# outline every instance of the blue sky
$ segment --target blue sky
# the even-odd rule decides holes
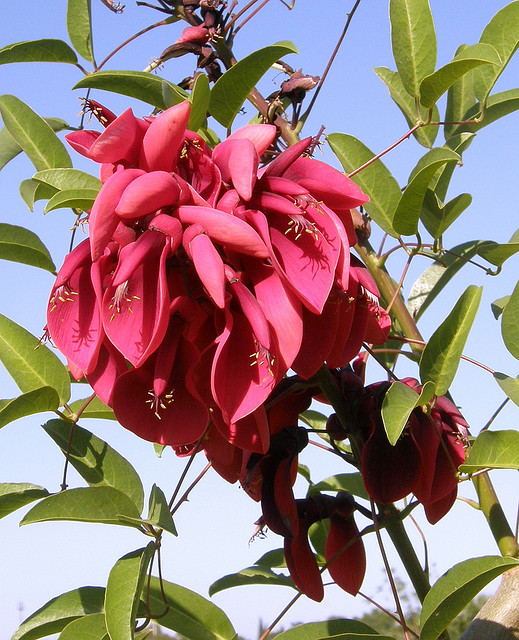
[[[18,603],[23,602],[26,616],[56,594],[87,584],[105,584],[110,567],[122,555],[146,543],[139,533],[124,528],[72,523],[31,525],[18,529],[23,509],[0,521],[0,562],[5,578],[0,589],[0,640],[8,640],[18,625]],[[379,65],[393,68],[386,1],[363,0],[304,133],[315,134],[323,123],[327,133],[341,131],[355,135],[374,151],[381,151],[406,132],[406,124],[372,69]],[[282,543],[275,535],[248,545],[260,509],[238,488],[209,473],[177,515],[178,538],[167,537],[163,552],[165,578],[206,594],[208,586],[219,577],[248,566],[268,550]],[[512,115],[479,133],[453,182],[451,196],[466,191],[474,195],[471,209],[453,226],[444,244],[451,247],[464,240],[479,238],[506,242],[519,225],[517,166],[518,115]],[[248,24],[236,39],[236,57],[280,40],[292,40],[301,53],[286,58],[292,66],[312,75],[320,75],[343,25],[350,4],[329,0],[313,3],[297,0],[291,13],[279,0],[272,0],[255,21]],[[480,270],[467,268],[424,315],[423,332],[428,336],[469,283],[486,286],[477,324],[465,350],[466,354],[510,375],[516,375],[517,363],[502,346],[498,325],[490,313],[490,301],[510,293],[515,285],[518,262],[512,258],[499,278],[491,279]],[[0,431],[0,482],[31,482],[58,491],[62,471],[62,455],[39,426],[46,418],[39,416],[8,425]],[[69,65],[32,64],[0,66],[0,93],[14,93],[43,116],[61,117],[77,127],[80,91],[69,91],[82,74]],[[59,266],[67,249],[74,216],[63,209],[43,216],[40,204],[31,215],[18,194],[18,183],[35,172],[26,158],[18,157],[0,172],[1,221],[26,226],[39,234]],[[498,553],[481,515],[461,502],[434,529],[417,516],[429,539],[433,578],[466,557]],[[3,261],[0,270],[3,285],[0,310],[38,336],[43,332],[47,297],[53,280],[50,274]],[[460,43],[476,43],[485,24],[506,1],[459,0],[454,4],[431,0],[439,41],[438,66],[449,61]],[[148,490],[154,482],[170,495],[184,463],[168,452],[159,461],[150,446],[112,422],[86,421],[81,424],[111,444],[134,464]],[[19,3],[4,3],[0,33],[0,45],[46,37],[67,39],[64,3],[24,0],[22,13]],[[227,612],[239,633],[253,639],[260,616],[268,623],[292,596],[292,591],[284,588],[248,587],[220,593],[213,600]],[[476,434],[503,398],[491,376],[463,362],[452,392]],[[93,0],[96,56],[99,61],[120,42],[143,27],[160,19],[160,14],[129,1],[123,16],[110,13],[98,0]],[[109,68],[143,69],[180,35],[181,24],[158,28],[117,54]],[[364,610],[362,602],[332,587],[321,606],[302,598],[286,618],[286,624],[324,619],[332,615],[350,617]],[[411,140],[386,157],[387,164],[402,185],[423,150]],[[373,540],[368,541],[368,573],[362,590],[374,597],[385,585],[378,552]],[[350,471],[311,447],[301,460],[312,468],[315,481],[338,472]],[[512,472],[499,472],[493,477],[512,522],[515,516],[517,491]],[[95,96],[117,114],[131,104],[139,117],[150,113],[147,105],[108,93]],[[190,73],[191,59],[168,62],[159,73],[174,83]],[[519,79],[517,60],[501,78],[497,90],[517,87]],[[497,423],[500,428],[517,428],[517,407],[507,407]],[[284,77],[274,72],[261,82],[264,95],[275,91]],[[0,371],[1,397],[14,397],[18,391],[5,373]],[[430,263],[417,261],[406,281],[406,289]],[[95,173],[97,168],[71,152],[76,167]],[[471,486],[462,486],[459,495],[473,498]],[[399,257],[388,264],[398,276]],[[372,378],[383,378],[383,373],[372,369]],[[419,535],[411,533],[421,552]],[[411,367],[400,375],[416,374]],[[397,559],[391,559],[401,577]],[[255,112],[247,107],[247,119]],[[301,496],[305,485],[297,484]]]

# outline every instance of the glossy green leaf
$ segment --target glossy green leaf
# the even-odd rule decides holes
[[[385,67],[380,67],[373,69],[381,80],[385,83],[388,88],[392,98],[402,112],[409,126],[412,127],[420,121],[423,122],[428,122],[428,110],[424,107],[420,105],[418,115],[415,100],[405,89],[399,73],[391,70]],[[433,145],[438,133],[438,126],[425,126],[416,130],[413,135],[418,142],[423,146],[430,149]],[[432,121],[439,121],[439,113],[436,105],[432,112]]]
[[[504,374],[499,372],[495,372],[494,377],[496,381],[499,385],[505,394],[519,407],[519,377],[513,378]]]
[[[56,193],[48,202],[44,209],[44,214],[57,209],[68,208],[78,209],[82,211],[89,211],[92,207],[94,201],[98,194],[98,190],[84,189],[68,189]]]
[[[21,182],[19,190],[22,198],[32,213],[34,207],[34,203],[39,200],[50,199],[58,190],[49,185],[30,179]]]
[[[519,242],[511,243],[506,243],[500,244],[493,241],[485,241],[478,248],[477,253],[486,260],[497,267],[501,267],[507,259],[519,252]]]
[[[22,148],[20,146],[5,127],[0,130],[0,170],[11,160],[22,152]],[[68,124],[64,120],[56,118],[44,118],[45,122],[47,122],[55,132],[68,128]]]
[[[310,527],[308,531],[308,537],[315,552],[314,554],[316,561],[319,566],[323,566],[326,562],[325,555],[325,546],[330,528],[330,522],[327,518],[314,523]]]
[[[519,89],[511,89],[488,96],[486,109],[484,113],[484,117],[481,117],[481,111],[479,103],[475,104],[471,102],[471,107],[466,111],[461,120],[466,121],[478,120],[471,124],[463,124],[452,127],[452,131],[455,135],[461,132],[476,132],[497,120],[519,109]]]
[[[432,381],[435,386],[435,394],[439,396],[445,395],[451,384],[457,371],[463,350],[478,309],[482,294],[482,288],[471,285],[464,292],[447,317],[432,335],[423,352],[420,361],[420,374],[422,382]]]
[[[95,487],[69,489],[50,496],[42,500],[29,511],[21,521],[19,525],[32,524],[38,522],[63,520],[135,526],[119,519],[119,515],[137,519],[139,514],[134,502],[130,497],[118,490],[107,486],[93,486]]]
[[[70,382],[67,370],[56,356],[34,336],[10,319],[0,314],[0,360],[22,392],[26,393],[42,387],[48,386],[56,390],[60,398],[60,406],[69,400],[70,394]]]
[[[274,45],[266,47],[254,52],[241,60],[222,75],[214,85],[211,91],[209,110],[212,116],[222,125],[229,128],[247,97],[260,79],[277,60],[290,53],[298,53],[296,48],[291,42],[280,42]]]
[[[447,626],[486,585],[505,571],[518,565],[519,561],[510,557],[487,556],[479,558],[473,558],[456,565],[451,569],[436,582],[426,596],[423,605],[420,622],[421,629],[420,640],[436,640]]]
[[[413,285],[410,291],[408,303],[408,307],[410,311],[417,320],[425,311],[460,269],[468,264],[468,261],[476,255],[477,248],[483,241],[470,241],[456,246],[441,256],[441,264],[437,263],[426,269]]]
[[[429,186],[443,203],[447,196],[451,179],[458,164],[452,163],[447,163],[434,177]],[[475,137],[475,133],[466,132],[462,132],[448,138],[444,146],[461,155],[468,149]]]
[[[26,483],[2,483],[0,486],[0,519],[22,507],[36,500],[46,497],[49,493],[44,487]]]
[[[16,97],[11,95],[1,95],[0,100],[0,112],[4,125],[17,143],[27,155],[37,170],[59,167],[71,167],[72,165],[69,155],[63,144],[56,135],[50,125],[27,105]]]
[[[504,343],[507,348],[516,359],[519,359],[519,281],[513,291],[508,302],[505,307],[502,314],[502,319],[501,330]]]
[[[400,381],[395,381],[390,386],[384,397],[381,409],[381,416],[388,439],[391,445],[394,446],[398,440],[408,420],[411,413],[415,408],[420,395],[413,389]]]
[[[494,316],[497,321],[503,312],[503,311],[510,299],[510,296],[505,296],[499,299],[498,299],[491,303],[491,309]]]
[[[41,40],[19,42],[7,45],[0,49],[0,64],[24,62],[52,62],[76,64],[78,60],[76,55],[72,48],[64,41],[56,39],[39,39]]]
[[[324,637],[319,640],[395,640],[394,636],[381,635],[375,632],[373,633],[347,633]]]
[[[55,389],[47,386],[34,390],[12,399],[7,399],[0,400],[0,428],[14,421],[26,416],[44,412],[57,410],[60,405],[60,399],[58,394]]]
[[[359,634],[372,634],[377,632],[373,629],[364,623],[357,620],[335,618],[322,622],[314,622],[296,626],[276,636],[274,640],[322,640],[322,638],[337,635],[342,633]]]
[[[25,620],[10,640],[36,640],[43,637],[60,632],[72,621],[85,615],[100,613],[104,612],[104,588],[98,587],[83,587],[63,594],[51,600]]]
[[[193,87],[193,89],[189,99],[191,103],[191,111],[188,123],[188,129],[192,131],[196,131],[206,123],[210,99],[210,91],[209,82],[207,76],[202,73],[197,78]]]
[[[5,223],[0,223],[0,259],[12,261],[40,268],[54,273],[56,268],[47,249],[35,233],[23,227],[12,225]]]
[[[94,60],[92,36],[91,11],[91,0],[68,0],[67,5],[67,29],[70,40],[77,52],[85,59],[91,62]]]
[[[419,161],[411,174],[408,184],[402,195],[394,213],[393,226],[396,232],[402,235],[411,235],[417,232],[418,223],[426,193],[430,183],[436,171],[447,163],[460,161],[460,156],[449,149],[443,148],[434,148],[427,152]]]
[[[291,579],[285,575],[276,573],[266,566],[259,566],[255,565],[244,569],[238,572],[224,576],[213,583],[209,588],[209,595],[212,596],[217,593],[224,590],[236,587],[263,584],[267,585],[286,586],[295,588]]]
[[[97,177],[76,169],[70,168],[58,169],[50,169],[37,172],[32,178],[39,182],[44,183],[61,191],[76,189],[85,189],[92,190],[97,192],[101,189],[102,183]]]
[[[428,76],[434,72],[436,63],[436,34],[428,0],[390,0],[389,6],[391,29],[391,40],[394,59],[406,91],[412,96],[418,98],[420,94],[420,84],[424,77]]]
[[[81,414],[82,419],[87,418],[105,419],[116,420],[112,409],[106,405],[96,396],[93,400],[89,401],[89,398],[81,399],[69,404],[69,407],[73,413],[77,413],[82,408],[88,400],[89,402]]]
[[[494,85],[516,51],[519,45],[519,1],[510,3],[497,12],[484,29],[480,39],[480,43],[490,44],[495,48],[501,59],[502,63],[497,67],[484,66],[474,71],[474,91],[478,100],[482,102],[486,99]]]
[[[94,613],[82,617],[72,621],[64,628],[57,640],[110,640],[106,630],[105,615],[102,613]]]
[[[173,84],[163,80],[161,90],[164,104],[164,108],[168,108],[182,102],[188,98],[189,94],[181,88]]]
[[[320,430],[325,430],[327,421],[327,416],[321,413],[314,410],[307,410],[300,415],[300,418],[313,429]]]
[[[519,431],[512,430],[492,431],[487,430],[480,433],[473,443],[466,460],[464,464],[460,467],[460,471],[464,473],[473,473],[481,469],[519,469]]]
[[[324,492],[329,492],[346,491],[354,495],[364,499],[369,500],[369,495],[367,494],[361,474],[357,472],[358,473],[345,473],[332,476],[311,486],[308,491],[308,495]]]
[[[151,542],[145,547],[129,553],[119,559],[111,570],[108,579],[105,596],[105,611],[106,627],[110,636],[110,640],[133,640],[135,623],[140,597],[149,565],[155,549],[155,542]]]
[[[472,201],[472,195],[465,193],[457,196],[445,204],[440,201],[434,191],[428,189],[424,199],[420,219],[431,236],[436,239],[441,237],[445,232],[453,223],[470,205]]]
[[[445,119],[449,124],[444,125],[444,132],[446,140],[448,140],[459,131],[458,127],[455,123],[464,121],[467,113],[476,103],[476,98],[474,94],[473,81],[473,73],[467,73],[458,79],[449,89],[447,95],[447,102],[445,114]],[[464,50],[468,48],[468,45],[464,44],[459,46],[454,56],[460,55]]]
[[[163,84],[170,85],[172,90],[177,93],[180,89],[171,83],[157,76],[150,73],[126,70],[117,70],[115,71],[100,71],[82,78],[72,89],[79,89],[90,88],[108,91],[128,96],[137,99],[161,109],[167,108],[163,96]]]
[[[122,456],[105,442],[79,425],[75,426],[70,440],[70,433],[72,424],[60,419],[55,419],[47,422],[43,427],[47,433],[61,449],[64,455],[68,455],[69,462],[91,487],[111,487],[118,490],[128,496],[135,503],[136,509],[139,514],[143,508],[144,492],[140,478],[130,463]]]
[[[498,53],[491,45],[485,44],[477,44],[462,49],[454,58],[451,62],[442,67],[430,75],[425,77],[420,84],[420,101],[426,108],[431,108],[444,93],[459,79],[473,69],[484,64],[488,64],[498,66],[501,64],[501,59]]]
[[[392,225],[394,212],[401,196],[401,191],[397,181],[393,177],[381,160],[378,160],[353,176],[352,180],[370,197],[370,201],[364,204],[364,208],[370,216],[385,232],[394,237],[398,235],[394,230]],[[327,141],[347,174],[362,166],[375,155],[372,151],[356,138],[347,134],[333,133],[327,136]]]
[[[159,624],[163,627],[170,629],[183,636],[188,640],[236,640],[236,632],[227,616],[221,609],[205,598],[194,592],[184,587],[163,581],[162,584],[169,608],[166,614],[158,619]],[[149,593],[150,608],[152,612],[164,612],[164,607],[160,585],[157,578],[152,578]]]

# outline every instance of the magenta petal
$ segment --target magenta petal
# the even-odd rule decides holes
[[[88,218],[89,222],[89,232],[91,247],[92,260],[95,261],[102,255],[105,248],[115,231],[120,220],[118,216],[115,214],[115,210],[126,187],[136,178],[145,174],[145,172],[139,169],[129,169],[115,173],[107,179],[96,198]]]
[[[141,236],[148,244],[148,252],[141,256],[135,257],[134,245],[127,245],[121,253],[119,264],[112,281],[105,292],[102,306],[103,322],[106,334],[119,351],[135,366],[139,366],[158,347],[164,336],[168,323],[170,302],[167,284],[165,262],[169,252],[169,244],[164,234],[148,230]],[[147,234],[154,236],[162,243],[162,252],[158,250],[159,246],[149,241]],[[133,244],[139,247],[144,246],[143,241]]]
[[[165,171],[169,172],[175,170],[177,157],[184,140],[184,135],[190,115],[190,104],[187,100],[169,108],[153,120],[144,137],[142,144],[141,163],[150,171]]]
[[[225,305],[225,288],[226,282],[222,258],[215,248],[210,238],[204,233],[199,233],[192,238],[189,242],[189,249],[197,272],[206,290],[211,298],[218,307],[223,309]]]
[[[124,191],[115,212],[120,218],[127,219],[133,219],[141,217],[154,212],[163,207],[170,206],[177,203],[180,193],[180,188],[177,181],[168,173],[164,171],[154,171],[149,173],[145,173],[132,181]]]
[[[108,340],[104,340],[101,346],[95,367],[86,377],[98,397],[108,406],[112,406],[112,396],[115,383],[120,376],[127,371],[127,366],[124,358]]]
[[[289,147],[279,155],[269,164],[262,170],[261,175],[270,176],[283,176],[285,172],[299,156],[306,151],[312,139],[309,137]]]
[[[256,124],[254,125],[247,125],[233,132],[227,139],[229,140],[246,139],[251,141],[255,148],[259,158],[263,155],[275,138],[277,129],[275,125],[265,124]]]
[[[227,246],[245,254],[263,258],[269,257],[269,252],[257,232],[246,222],[230,214],[212,208],[186,205],[178,208],[177,214],[181,222],[185,224],[200,224],[204,229],[210,238],[225,247]]]
[[[133,157],[135,145],[139,142],[141,129],[130,107],[108,126],[90,147],[89,156],[92,160],[102,163],[113,163],[122,160],[129,160]]]
[[[75,131],[66,135],[65,138],[75,151],[86,157],[90,158],[90,149],[101,134],[100,132],[89,130],[81,130],[79,131]]]
[[[252,452],[264,454],[268,451],[270,439],[269,427],[265,410],[262,404],[257,409],[247,416],[234,423],[227,423],[223,418],[219,409],[215,407],[212,413],[212,419],[221,436],[228,442],[234,446],[247,452]]]
[[[254,186],[256,181],[259,158],[253,143],[249,140],[245,138],[229,138],[215,147],[212,157],[213,162],[217,165],[220,170],[223,181],[233,186],[243,200],[248,201],[251,199]]]

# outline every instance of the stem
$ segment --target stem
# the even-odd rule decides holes
[[[478,495],[480,507],[484,514],[501,553],[504,556],[519,557],[519,549],[516,539],[503,511],[489,477],[487,473],[471,478]]]

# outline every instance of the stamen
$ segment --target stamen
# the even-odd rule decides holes
[[[145,400],[145,403],[150,405],[150,408],[153,412],[157,419],[161,420],[162,416],[160,415],[159,410],[167,411],[167,406],[173,402],[174,402],[174,397],[173,397],[175,389],[171,389],[169,393],[157,396],[153,390],[148,390],[148,395],[151,396],[149,400]]]

